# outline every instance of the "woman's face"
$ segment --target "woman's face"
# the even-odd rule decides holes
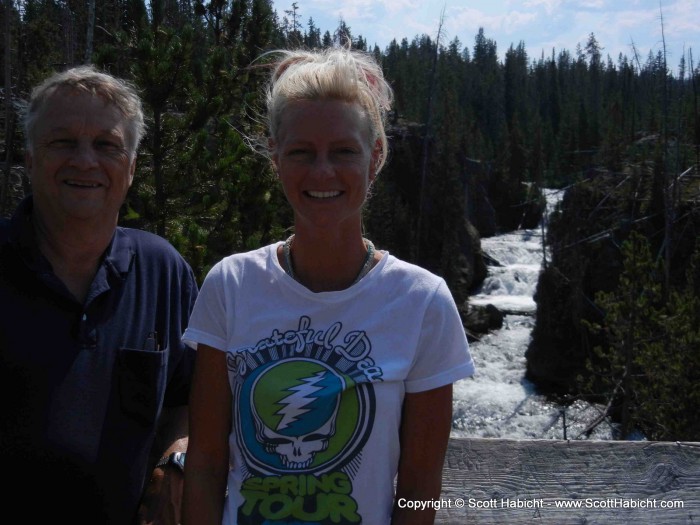
[[[359,104],[335,100],[294,101],[286,107],[281,119],[276,140],[272,141],[272,158],[287,198],[294,210],[297,227],[335,228],[345,225],[360,225],[362,208],[370,185],[373,180],[380,152],[379,147],[372,141],[369,120]]]

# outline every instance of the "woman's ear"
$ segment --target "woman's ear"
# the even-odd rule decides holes
[[[277,145],[275,140],[271,138],[268,138],[268,149],[269,155],[274,171],[278,173],[279,169],[279,163],[278,165],[279,156],[277,150]]]
[[[377,139],[375,143],[374,148],[372,152],[370,164],[370,170],[369,177],[370,183],[373,182],[377,175],[378,170],[380,165],[382,154],[382,144],[380,139]]]

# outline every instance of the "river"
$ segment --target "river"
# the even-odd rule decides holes
[[[482,250],[502,266],[489,266],[489,273],[478,293],[469,299],[472,304],[492,304],[506,313],[502,329],[489,333],[470,346],[477,370],[473,377],[456,382],[454,389],[452,436],[524,439],[576,439],[589,424],[600,415],[600,407],[577,400],[566,408],[537,393],[535,386],[525,378],[526,361],[525,356],[535,319],[536,305],[533,297],[543,259],[542,235],[547,226],[547,219],[561,197],[558,190],[546,190],[547,207],[541,228],[516,231],[482,240]],[[590,434],[590,439],[614,439],[611,425],[607,420]]]

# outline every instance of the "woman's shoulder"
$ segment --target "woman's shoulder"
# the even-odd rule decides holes
[[[386,264],[383,270],[383,277],[388,280],[395,282],[402,287],[406,287],[407,291],[432,293],[444,283],[444,279],[437,275],[422,267],[398,258],[390,254],[386,254],[387,259]]]
[[[254,272],[256,269],[262,271],[267,271],[271,255],[276,248],[278,243],[265,246],[250,251],[235,253],[225,257],[213,266],[208,275],[212,277],[217,276],[222,278],[239,277],[245,272]]]

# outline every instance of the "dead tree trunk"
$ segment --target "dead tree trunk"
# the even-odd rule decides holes
[[[92,64],[93,44],[94,37],[95,15],[95,0],[89,0],[88,3],[87,31],[86,40],[86,45],[84,61],[85,64]]]
[[[7,210],[9,203],[9,197],[11,173],[14,122],[12,104],[13,95],[12,88],[11,63],[11,23],[13,0],[5,0],[5,19],[4,24],[5,44],[5,51],[4,55],[5,67],[4,97],[5,105],[5,154],[4,177],[0,194],[0,215],[4,215]]]
[[[414,260],[418,261],[421,254],[421,246],[423,222],[425,213],[426,191],[426,186],[429,156],[429,147],[431,135],[433,99],[437,80],[437,66],[440,42],[444,20],[444,7],[443,9],[438,28],[430,76],[427,105],[427,110],[422,149],[421,181],[419,197],[419,206],[416,233]]]

